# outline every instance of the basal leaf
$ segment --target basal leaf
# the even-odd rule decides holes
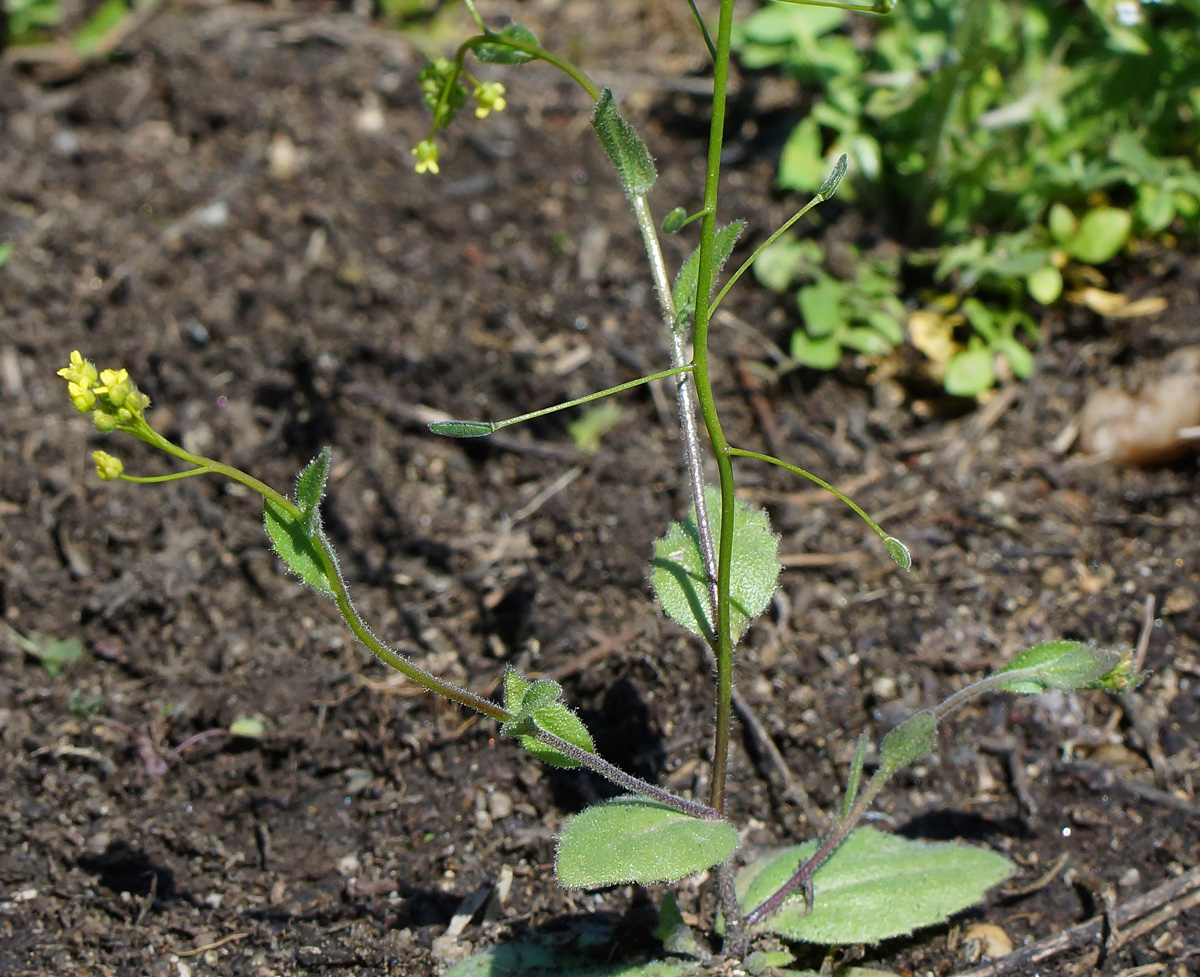
[[[673,620],[693,633],[708,639],[715,633],[694,505],[683,522],[672,523],[664,537],[654,542],[655,554],[652,562],[651,585],[664,612]],[[730,638],[735,643],[745,632],[751,621],[765,610],[774,594],[781,567],[777,557],[778,537],[771,530],[766,513],[735,501],[734,535],[732,556]],[[710,485],[705,488],[706,509],[713,534],[717,533],[721,517],[721,496],[718,487]]]
[[[981,900],[989,889],[1010,877],[1015,867],[1007,858],[995,852],[958,843],[933,843],[892,836],[870,827],[854,831],[814,876],[815,908],[806,915],[803,898],[799,895],[754,929],[817,944],[874,943],[940,922]],[[778,889],[816,848],[816,842],[808,842],[754,863],[739,873],[736,890],[748,911]]]
[[[736,849],[739,841],[736,828],[727,822],[694,818],[643,798],[627,796],[591,807],[571,819],[558,838],[556,875],[560,884],[568,888],[591,888],[623,883],[645,884],[677,880],[704,870],[721,861]]]
[[[321,564],[314,536],[320,532],[319,525],[314,525],[310,528],[269,499],[264,499],[264,524],[276,552],[292,572],[298,576],[302,582],[324,596],[331,597],[333,592]]]

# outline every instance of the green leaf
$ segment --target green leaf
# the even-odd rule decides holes
[[[585,454],[593,454],[598,451],[603,437],[620,423],[623,413],[620,404],[615,400],[607,400],[586,410],[577,418],[568,424],[568,430],[578,450]]]
[[[791,350],[791,357],[803,365],[817,370],[833,370],[841,360],[842,350],[841,344],[836,337],[820,339],[811,339],[801,330],[797,330],[792,333]]]
[[[931,711],[922,711],[914,715],[886,735],[881,745],[881,770],[889,776],[919,759],[933,752],[937,744],[936,719]]]
[[[83,657],[83,645],[77,638],[57,639],[52,636],[38,633],[33,633],[26,637],[14,632],[17,642],[26,653],[37,660],[48,677],[55,678]]]
[[[474,48],[475,57],[482,62],[505,65],[522,65],[534,60],[534,56],[498,42],[484,42]],[[537,36],[531,29],[520,23],[513,23],[498,32],[489,32],[489,35],[501,38],[507,38],[534,46],[540,46]]]
[[[1066,242],[1075,234],[1078,227],[1078,221],[1070,209],[1060,202],[1056,202],[1051,206],[1047,218],[1047,227],[1054,240],[1061,244]]]
[[[904,543],[894,537],[889,536],[884,539],[885,547],[889,555],[900,567],[906,571],[910,571],[912,564],[912,560],[910,551]]]
[[[549,680],[539,680],[531,684],[511,667],[505,672],[504,683],[505,709],[520,721],[530,720],[538,727],[590,753],[595,753],[594,742],[586,727],[573,710],[557,700],[562,689]],[[580,765],[578,761],[542,743],[533,735],[517,733],[516,737],[523,747],[542,761],[561,768],[573,769]],[[529,696],[539,700],[530,705]],[[554,695],[546,695],[552,686]]]
[[[763,285],[773,291],[781,292],[788,288],[796,278],[804,250],[802,243],[790,236],[786,235],[779,238],[761,252],[755,260],[752,267],[756,279]]]
[[[1043,305],[1050,305],[1061,297],[1063,289],[1063,280],[1060,271],[1052,265],[1045,265],[1026,277],[1026,288],[1030,296],[1036,301]]]
[[[668,890],[664,896],[659,912],[659,922],[652,934],[663,944],[664,950],[671,954],[698,958],[704,955],[691,929],[684,921],[673,893]]]
[[[997,348],[1007,359],[1014,375],[1019,379],[1025,379],[1032,375],[1034,367],[1034,359],[1031,351],[1013,337],[1003,337],[997,344]]]
[[[615,107],[612,91],[606,88],[596,104],[592,120],[592,124],[606,152],[616,168],[627,193],[631,196],[645,196],[654,185],[656,178],[656,170],[645,143],[619,114]]]
[[[992,387],[995,381],[991,352],[986,346],[978,345],[955,354],[948,365],[943,381],[944,389],[954,396],[975,397]]]
[[[853,832],[814,875],[814,910],[806,914],[802,896],[789,901],[779,912],[754,928],[791,939],[820,944],[877,943],[942,921],[982,899],[988,889],[1012,876],[1014,865],[999,853],[956,843],[932,843],[901,838],[870,828],[861,828]],[[816,850],[816,841],[797,846],[748,866],[738,875],[737,888],[743,906],[748,910],[762,902],[792,876],[803,860]]]
[[[1056,640],[1041,643],[1025,650],[996,674],[1030,670],[1030,674],[1001,686],[1002,690],[1026,694],[1035,694],[1051,689],[1074,690],[1101,686],[1111,673],[1119,670],[1127,656],[1115,650],[1097,648],[1083,642],[1064,640]]]
[[[307,526],[311,529],[319,510],[319,505],[323,497],[331,465],[331,451],[327,446],[298,476],[296,490],[296,502],[306,519]]]
[[[555,872],[559,883],[566,888],[591,888],[623,883],[647,884],[680,879],[704,870],[720,862],[737,848],[739,839],[737,829],[726,821],[694,818],[640,797],[626,796],[591,807],[571,819],[558,838]]]
[[[264,524],[276,552],[292,572],[298,576],[303,583],[324,596],[333,597],[333,591],[322,567],[319,552],[319,544],[314,540],[319,539],[320,529],[319,524],[307,525],[304,520],[294,518],[284,509],[270,499],[264,499]]]
[[[695,311],[700,255],[700,250],[698,246],[692,252],[681,268],[676,278],[672,291],[677,323],[682,325],[690,322]],[[714,286],[716,274],[725,264],[741,232],[745,226],[745,221],[736,220],[715,231],[713,242]]]
[[[2,268],[14,252],[15,246],[10,242],[0,242],[0,268]]]
[[[838,158],[832,171],[818,190],[818,195],[826,200],[835,194],[847,171],[848,161],[847,155],[843,153]]]
[[[693,633],[710,640],[715,633],[694,505],[683,522],[672,523],[664,537],[655,541],[650,585],[667,616]],[[734,531],[732,554],[730,638],[736,644],[751,621],[765,610],[774,594],[781,568],[777,555],[779,539],[771,530],[767,514],[735,500]],[[712,533],[716,536],[720,524],[722,507],[720,489],[709,484],[705,489],[706,508]]]
[[[1064,250],[1079,261],[1089,264],[1100,264],[1112,259],[1127,242],[1132,226],[1132,215],[1125,209],[1104,207],[1091,210],[1081,219],[1076,233],[1067,241],[1063,242]]]
[[[262,739],[265,734],[265,725],[261,719],[250,717],[240,717],[231,723],[228,731],[233,737],[249,739]]]
[[[557,945],[562,935],[555,932],[540,942],[528,941],[509,943],[491,947],[456,964],[447,971],[443,977],[682,977],[699,974],[699,966],[695,961],[661,960],[638,964],[597,966],[588,956],[579,951]]]
[[[78,54],[86,56],[94,52],[107,34],[130,14],[129,7],[124,0],[106,0],[96,12],[73,36],[72,43]]]
[[[857,797],[866,756],[868,743],[867,735],[863,733],[859,738],[849,774],[842,805],[839,820],[844,821],[849,814],[854,801]]]
[[[487,422],[460,420],[448,420],[428,423],[429,429],[432,433],[453,438],[470,438],[486,436],[492,433],[495,428],[494,424]]]
[[[849,327],[839,333],[838,340],[845,347],[870,356],[883,357],[891,353],[895,345],[874,329],[862,327]]]
[[[822,276],[815,284],[803,287],[798,292],[797,299],[807,335],[813,339],[823,339],[833,335],[844,322],[842,305],[846,289],[843,283],[829,276]]]
[[[828,167],[823,150],[820,129],[816,120],[809,115],[793,129],[782,150],[777,181],[781,188],[803,192],[814,192],[823,184]]]

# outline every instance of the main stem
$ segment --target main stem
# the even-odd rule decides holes
[[[710,375],[708,336],[712,308],[710,299],[715,277],[713,246],[715,232],[719,177],[725,119],[733,7],[733,0],[721,0],[716,41],[712,106],[704,195],[704,204],[693,334],[694,379],[698,403],[718,468],[722,505],[718,538],[716,615],[714,645],[717,674],[717,694],[713,765],[709,804],[718,811],[724,812],[726,776],[730,736],[732,686],[732,648],[730,636],[730,585],[734,509],[732,464],[717,413]]]

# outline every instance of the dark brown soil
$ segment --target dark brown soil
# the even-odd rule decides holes
[[[49,84],[0,66],[0,238],[17,246],[0,275],[0,371],[4,424],[0,478],[0,739],[0,974],[433,974],[466,949],[597,909],[624,919],[622,944],[644,947],[657,890],[565,893],[550,882],[554,830],[608,787],[590,775],[542,768],[494,729],[396,679],[349,639],[333,608],[303,592],[269,550],[255,498],[213,478],[145,487],[96,481],[88,452],[104,445],[137,474],[170,470],[166,460],[128,441],[102,439],[68,405],[55,371],[75,347],[103,365],[125,365],[154,400],[153,420],[168,436],[284,487],[324,444],[335,451],[326,518],[363,617],[428,669],[484,693],[509,665],[560,676],[609,759],[681,791],[707,785],[712,691],[701,651],[653,609],[646,585],[650,541],[686,508],[667,402],[642,391],[622,399],[623,420],[594,456],[578,452],[560,414],[520,429],[502,444],[439,441],[424,430],[428,407],[467,417],[503,417],[614,384],[665,364],[665,347],[627,206],[588,127],[586,100],[547,68],[506,75],[512,109],[481,124],[464,117],[444,140],[441,178],[418,178],[408,151],[425,130],[409,43],[342,14],[311,18],[257,8],[165,9],[112,63]],[[1194,251],[1160,251],[1118,265],[1116,287],[1170,300],[1156,318],[1105,322],[1079,311],[1047,315],[1036,377],[998,411],[949,416],[937,402],[884,406],[858,372],[789,376],[754,401],[735,367],[788,335],[788,317],[750,287],[729,307],[752,331],[725,320],[714,344],[725,421],[736,443],[762,447],[764,418],[791,459],[842,485],[914,550],[914,572],[900,574],[853,515],[771,470],[739,465],[745,496],[769,508],[791,563],[775,605],[741,652],[739,686],[817,806],[835,805],[857,735],[878,734],[1038,640],[1059,635],[1130,647],[1138,638],[1144,597],[1158,600],[1140,693],[989,698],[950,721],[938,753],[885,794],[882,819],[912,836],[964,838],[1005,851],[1023,867],[1018,887],[1060,869],[1029,895],[996,894],[958,922],[868,951],[867,958],[902,972],[948,974],[971,960],[962,925],[981,920],[1002,926],[1016,944],[1058,931],[1197,863],[1200,718],[1200,518],[1194,460],[1154,472],[1082,465],[1051,447],[1091,390],[1197,340],[1199,265]],[[584,66],[615,80],[645,128],[662,173],[655,206],[695,205],[703,143],[700,107],[646,75],[646,36],[667,75],[701,62],[679,19],[658,13],[616,31],[610,6],[546,4],[528,14],[562,50],[597,41]],[[1118,950],[1091,949],[1053,961],[1042,973],[1191,973],[1200,936],[1195,907]],[[737,731],[729,812],[756,846],[798,841],[814,833]],[[771,159],[747,152],[727,170],[727,209],[759,240],[789,205],[770,196]],[[450,947],[435,945],[464,897],[512,872],[507,900]],[[21,650],[17,634],[82,639],[84,659],[56,678]],[[215,734],[243,715],[266,722],[261,742]],[[709,918],[710,886],[681,885],[683,910]],[[384,128],[365,132],[361,113],[378,104]]]

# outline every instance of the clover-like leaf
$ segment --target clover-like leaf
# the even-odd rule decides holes
[[[704,870],[720,862],[738,847],[737,829],[727,821],[695,818],[644,798],[624,796],[589,808],[572,818],[559,836],[555,867],[558,882],[566,888],[598,887],[622,883],[650,883],[677,880]]]
[[[711,641],[715,631],[694,505],[683,522],[672,523],[664,537],[654,542],[655,554],[652,564],[651,583],[659,603],[670,618],[690,631]],[[765,610],[775,591],[781,567],[777,556],[779,539],[771,530],[767,514],[735,501],[733,548],[732,552],[730,638],[735,643],[745,632],[751,621]],[[721,494],[717,487],[710,485],[705,488],[706,509],[714,535],[721,520]]]
[[[941,922],[982,899],[988,889],[1010,877],[1015,867],[1007,858],[995,852],[958,843],[932,843],[889,835],[872,828],[860,828],[851,834],[813,876],[815,907],[807,914],[801,895],[786,903],[780,911],[754,927],[791,939],[820,944],[875,943]],[[817,842],[808,842],[751,864],[739,874],[736,885],[740,900],[748,910],[758,905],[786,882],[805,859],[815,851]]]

